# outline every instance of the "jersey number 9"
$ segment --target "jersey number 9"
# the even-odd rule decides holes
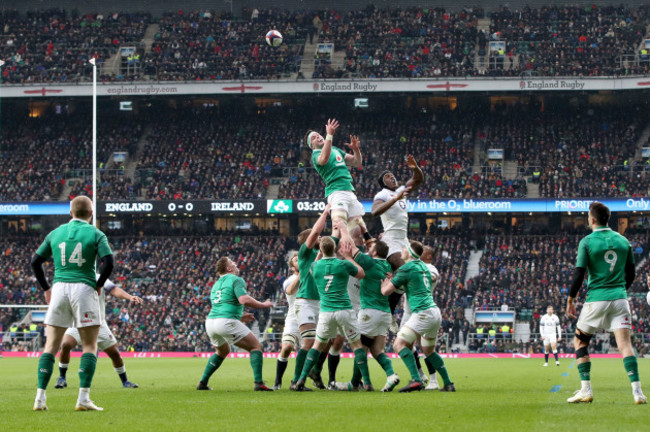
[[[615,251],[613,250],[607,250],[604,255],[604,259],[606,263],[610,264],[610,266],[609,271],[612,272],[616,264],[617,260],[617,255]]]

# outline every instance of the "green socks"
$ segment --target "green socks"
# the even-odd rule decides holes
[[[80,388],[90,388],[94,375],[96,367],[97,362],[97,358],[95,354],[89,353],[84,353],[81,357],[80,365],[79,370]]]
[[[443,360],[438,354],[434,352],[425,359],[430,363],[434,370],[438,372],[443,380],[444,386],[452,384],[447,371]]]
[[[55,361],[54,355],[47,353],[43,353],[40,358],[38,364],[38,388],[45,390],[47,387],[51,377],[53,373],[53,369]]]
[[[413,353],[409,348],[403,348],[399,353],[399,355],[403,360],[411,375],[412,380],[416,381],[421,382],[421,379],[418,371]]]
[[[369,372],[367,358],[367,354],[364,348],[359,348],[354,351],[354,362],[359,368],[363,377],[364,383],[366,385],[370,385],[371,383]]]
[[[355,386],[359,385],[362,379],[362,374],[360,369],[358,365],[355,360],[353,368],[353,374],[350,383]]]
[[[300,375],[300,380],[306,380],[307,376],[314,365],[318,360],[320,356],[321,352],[313,348],[309,350],[306,356],[302,370],[302,372]]]
[[[294,382],[298,381],[300,378],[305,361],[308,351],[303,349],[300,349],[297,354],[296,357],[296,362],[293,381]]]
[[[210,378],[213,374],[221,365],[225,358],[222,358],[215,353],[210,358],[206,366],[202,377],[200,382],[207,384]]]
[[[320,376],[322,372],[323,367],[328,355],[328,351],[326,351],[319,354],[319,357],[316,363],[313,367],[313,371],[318,375]]]
[[[250,360],[251,366],[253,370],[254,378],[255,383],[261,383],[263,380],[262,369],[263,371],[263,355],[261,351],[257,350],[250,352]]]
[[[385,353],[381,353],[376,359],[377,361],[385,372],[387,376],[393,375],[394,373],[391,360],[390,359]]]
[[[630,356],[623,358],[623,363],[631,383],[635,382],[640,381],[638,370],[638,365],[637,360],[635,356]]]
[[[577,367],[581,381],[590,381],[590,377],[591,363],[590,361],[587,362],[578,364]]]

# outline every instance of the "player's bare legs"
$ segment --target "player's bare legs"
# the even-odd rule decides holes
[[[567,400],[570,403],[589,403],[593,401],[593,395],[590,382],[590,376],[591,364],[588,351],[589,341],[594,336],[579,329],[575,330],[574,345],[576,356],[577,367],[581,381],[581,389],[577,391],[575,395]]]
[[[386,385],[382,388],[381,392],[390,392],[399,384],[400,380],[398,375],[394,371],[391,359],[385,354],[386,338],[385,334],[379,336],[375,336],[368,348],[374,358],[386,373],[387,379]]]
[[[288,359],[295,346],[295,342],[285,342],[283,341],[279,355],[276,368],[276,377],[274,385],[274,390],[279,390],[281,386],[282,382],[282,378],[288,364]]]
[[[328,371],[329,377],[328,384],[329,382],[328,388],[331,389],[335,385],[336,379],[336,374],[337,370],[340,360],[340,354],[342,350],[345,340],[344,336],[338,335],[335,339],[330,341],[331,345],[329,349],[328,362]]]
[[[77,341],[73,337],[69,335],[64,335],[60,346],[59,363],[59,369],[60,375],[55,386],[56,389],[66,388],[67,386],[66,376],[70,361],[70,353],[73,348],[77,345]]]
[[[124,362],[119,350],[117,344],[115,344],[107,348],[103,351],[109,356],[113,364],[113,366],[121,381],[124,388],[138,388],[138,385],[129,381],[127,376]]]

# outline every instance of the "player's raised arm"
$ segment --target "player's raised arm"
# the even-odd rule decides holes
[[[286,290],[286,294],[290,295],[294,295],[298,292],[299,284],[299,277],[296,277],[287,287]],[[295,274],[297,276],[297,271]]]
[[[117,298],[127,300],[134,303],[138,304],[142,304],[143,303],[143,299],[138,296],[132,295],[127,292],[121,288],[117,286],[115,286],[110,292],[111,295]]]
[[[354,135],[350,135],[350,143],[343,144],[353,151],[353,154],[346,154],[345,159],[346,165],[350,166],[357,167],[357,168],[362,166],[363,158],[360,149],[360,141],[358,137]]]
[[[327,219],[331,205],[327,204],[323,212],[318,219],[314,225],[305,243],[307,248],[312,249],[316,245],[318,238],[321,234],[325,227]]]
[[[326,126],[326,132],[327,134],[322,148],[317,160],[317,163],[322,166],[327,164],[330,158],[331,154],[333,138],[334,133],[338,129],[339,125],[338,121],[335,119],[328,119]]]
[[[384,201],[380,199],[376,199],[373,203],[371,211],[373,216],[380,216],[390,209],[393,205],[406,196],[411,190],[411,186],[408,186],[403,189],[391,199],[387,201]]]
[[[417,162],[413,156],[409,154],[407,157],[407,165],[412,172],[412,177],[407,181],[406,186],[410,188],[410,190],[414,190],[421,185],[424,179],[424,175]]]
[[[352,276],[358,279],[362,279],[365,278],[365,272],[363,268],[354,260],[354,256],[358,251],[358,247],[357,249],[352,243],[349,239],[345,241],[342,240],[339,246],[339,252],[346,260],[354,265],[357,269],[357,273]]]

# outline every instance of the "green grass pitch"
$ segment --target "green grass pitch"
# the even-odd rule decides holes
[[[48,388],[48,412],[32,412],[35,393],[37,358],[2,358],[0,362],[0,430],[7,432],[28,430],[109,431],[289,431],[403,431],[407,430],[474,431],[547,431],[551,430],[612,431],[640,431],[649,429],[650,405],[634,405],[629,382],[620,359],[593,359],[592,382],[595,400],[593,404],[569,405],[565,401],[580,385],[574,360],[563,359],[559,368],[552,363],[544,369],[541,359],[447,359],[446,363],[458,393],[426,392],[403,394],[329,392],[297,393],[287,391],[295,361],[290,361],[282,390],[274,393],[253,393],[252,372],[247,359],[228,359],[210,380],[213,391],[195,391],[207,359],[125,359],[129,378],[140,385],[140,389],[123,389],[108,359],[99,359],[91,397],[105,412],[74,412],[74,406],[78,390],[77,359],[73,359],[68,374],[69,388],[61,390],[53,389],[58,373],[57,369]],[[373,382],[378,389],[385,383],[385,377],[374,360],[370,361]],[[272,386],[275,372],[275,359],[264,359],[264,378]],[[351,374],[352,360],[342,360],[338,370],[338,380],[347,380]],[[650,361],[639,359],[640,377],[650,383]],[[408,380],[407,371],[400,360],[394,360],[395,369],[405,384]],[[551,392],[553,386],[562,386],[558,392]]]

